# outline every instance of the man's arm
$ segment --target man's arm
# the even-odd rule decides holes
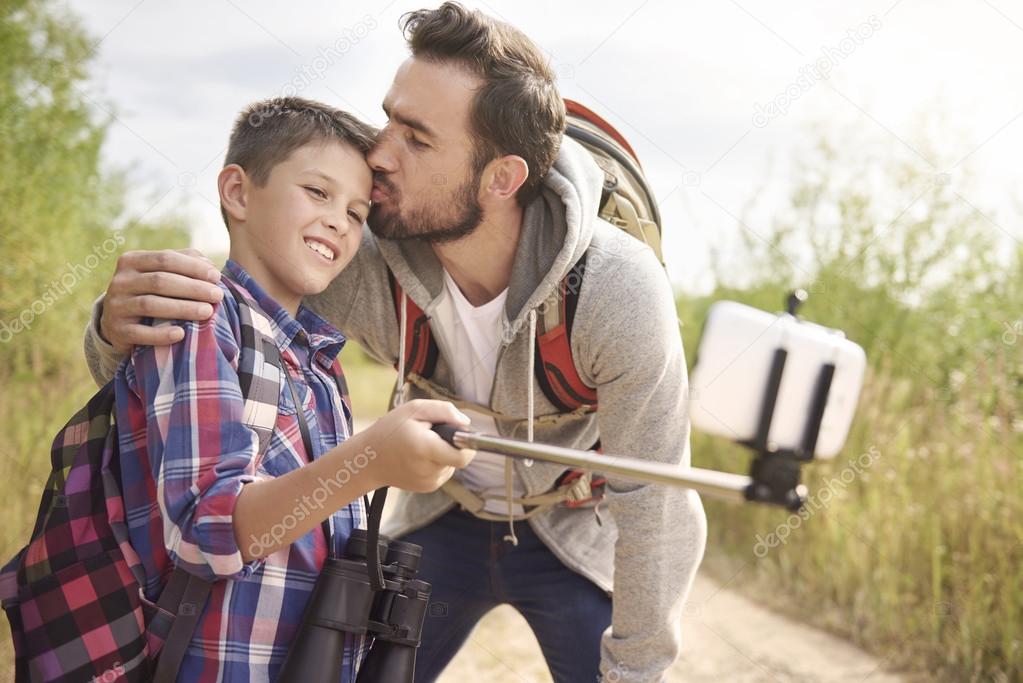
[[[590,324],[574,333],[582,358],[587,359],[583,378],[597,387],[600,409],[597,414],[602,446],[606,451],[669,463],[690,464],[687,373],[673,297],[666,275],[648,248],[629,248],[626,256],[608,254],[602,259],[590,257],[584,289],[593,285]],[[706,521],[699,497],[694,491],[655,485],[640,486],[610,477],[607,500],[617,528],[612,629],[603,636],[601,647],[601,671],[605,679],[631,683],[657,683],[678,656],[681,644],[680,620],[685,598],[703,555],[706,539]]]
[[[216,285],[221,275],[214,264],[195,249],[177,251],[127,252],[118,259],[115,272],[105,294],[94,305],[90,322],[86,329],[84,341],[85,358],[94,379],[100,387],[113,378],[116,368],[134,345],[167,345],[182,340],[183,334],[181,327],[170,325],[152,327],[143,323],[145,318],[194,321],[208,320],[213,312],[213,305],[221,300],[222,292]]]
[[[95,381],[100,387],[108,382],[133,345],[169,345],[183,338],[178,326],[147,326],[145,318],[191,321],[207,320],[212,314],[212,306],[221,300],[222,292],[216,285],[221,275],[214,264],[196,249],[128,252],[118,259],[116,269],[105,294],[96,301],[84,338],[85,358]],[[363,233],[362,245],[351,262],[323,293],[306,298],[306,302],[330,322],[379,357],[378,344],[371,344],[375,320],[368,316],[352,316],[357,297],[364,291],[362,279],[372,277],[386,279],[386,269],[370,231],[366,229]]]
[[[96,385],[102,387],[114,377],[117,367],[127,355],[118,351],[98,333],[103,307],[104,296],[102,295],[93,304],[91,316],[85,330],[83,343],[85,360]]]

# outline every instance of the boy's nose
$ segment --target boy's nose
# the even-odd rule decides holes
[[[345,233],[345,228],[346,224],[343,215],[337,215],[333,213],[324,215],[322,222],[325,228],[341,235]]]

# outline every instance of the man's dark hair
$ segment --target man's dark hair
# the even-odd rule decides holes
[[[556,159],[565,127],[565,106],[555,83],[555,76],[545,56],[535,43],[518,29],[454,2],[446,2],[437,9],[425,9],[404,14],[401,25],[413,57],[424,60],[459,64],[483,81],[483,86],[476,94],[470,118],[475,145],[474,163],[478,172],[489,161],[506,153],[522,157],[528,165],[530,175],[515,196],[519,204],[524,207],[539,193],[542,181]]]
[[[366,155],[377,137],[377,130],[348,113],[318,102],[296,97],[281,97],[255,102],[242,111],[234,124],[223,166],[237,163],[258,186],[265,185],[274,167],[283,162],[297,149],[309,144],[336,141],[347,144]],[[221,205],[221,212],[226,226],[228,221],[227,213]]]

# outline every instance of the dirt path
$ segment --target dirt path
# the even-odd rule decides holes
[[[907,683],[902,677],[882,671],[879,660],[840,639],[771,612],[704,576],[697,576],[683,619],[684,653],[669,672],[668,683],[695,682],[699,683],[808,682],[837,683]],[[536,641],[524,620],[510,607],[504,606],[494,610],[483,619],[465,646],[440,679],[441,683],[458,683],[484,681],[491,683],[543,683],[551,681]]]

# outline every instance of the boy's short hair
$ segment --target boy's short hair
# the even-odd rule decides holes
[[[258,186],[263,186],[268,180],[273,168],[284,161],[297,149],[311,143],[334,140],[350,145],[363,154],[367,153],[374,144],[378,131],[350,114],[322,103],[297,97],[278,97],[255,102],[242,111],[233,126],[223,166],[238,164]],[[227,213],[221,203],[221,212],[225,225],[229,225]]]

